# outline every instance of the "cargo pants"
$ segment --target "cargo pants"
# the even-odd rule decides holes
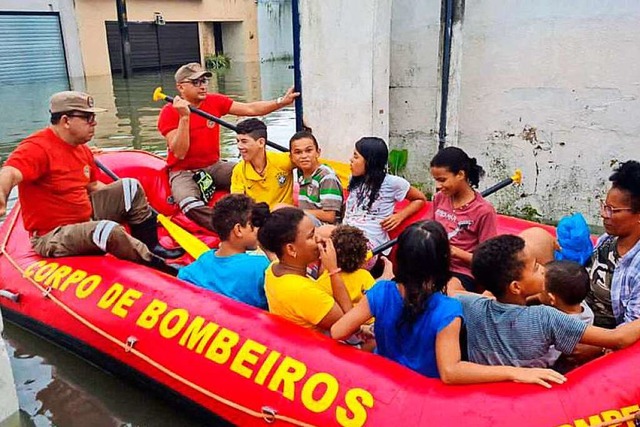
[[[124,178],[90,194],[90,198],[93,209],[92,220],[82,223],[59,226],[43,236],[34,235],[30,240],[35,252],[44,257],[59,257],[79,255],[93,255],[107,252],[119,258],[136,262],[149,262],[154,257],[146,245],[126,232],[120,223],[127,222],[133,225],[141,223],[152,215],[144,190],[136,179]]]
[[[204,201],[200,189],[192,177],[197,170],[178,170],[169,172],[169,180],[173,197],[183,213],[190,219],[200,226],[208,229],[212,229],[211,225],[212,209]],[[210,174],[217,189],[229,189],[231,184],[231,176],[235,162],[218,161],[217,163],[202,169]]]

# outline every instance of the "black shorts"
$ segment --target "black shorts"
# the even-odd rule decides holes
[[[466,291],[473,292],[477,292],[475,279],[471,276],[461,273],[456,272],[452,272],[452,277],[459,279]]]

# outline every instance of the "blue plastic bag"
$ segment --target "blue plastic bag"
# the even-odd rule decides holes
[[[562,218],[558,224],[556,232],[558,243],[561,249],[555,251],[555,260],[568,260],[577,262],[584,266],[589,259],[593,251],[593,244],[591,238],[589,229],[585,219],[579,212],[575,214]]]

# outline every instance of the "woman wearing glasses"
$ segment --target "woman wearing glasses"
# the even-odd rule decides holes
[[[640,163],[636,161],[628,161],[621,164],[608,179],[613,183],[602,205],[600,213],[606,233],[598,241],[592,257],[590,270],[591,286],[586,301],[595,313],[595,326],[611,328],[640,318]]]

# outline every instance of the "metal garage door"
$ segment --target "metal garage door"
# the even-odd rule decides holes
[[[68,79],[66,63],[58,13],[0,13],[0,83],[18,83],[35,80],[49,79],[54,80]]]
[[[131,61],[133,70],[156,69],[167,67],[176,68],[181,65],[191,62],[200,62],[200,54],[198,24],[194,22],[169,22],[164,25],[158,26],[151,22],[128,22],[131,51]],[[113,21],[106,21],[106,28],[111,70],[117,72],[122,70],[121,44],[118,23]]]

